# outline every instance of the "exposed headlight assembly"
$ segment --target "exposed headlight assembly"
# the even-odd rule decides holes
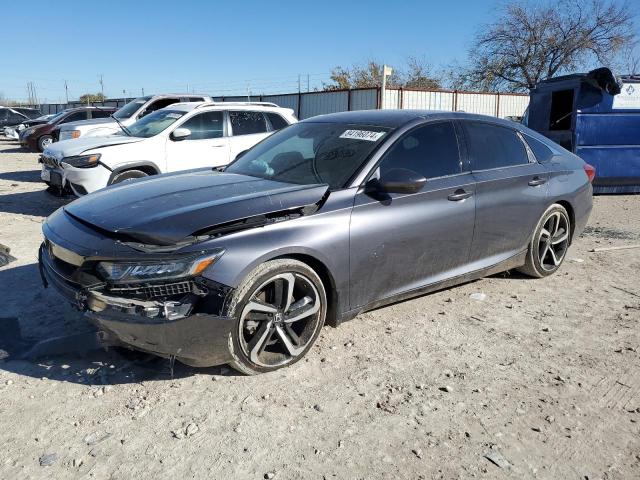
[[[62,159],[61,162],[77,168],[91,168],[97,166],[100,158],[102,154],[89,154],[91,155],[86,155],[67,157]]]
[[[201,256],[179,259],[163,261],[141,262],[99,262],[97,268],[98,271],[105,280],[120,283],[133,283],[145,281],[153,281],[197,276],[202,273],[205,269],[212,265],[220,258],[224,251],[222,250],[216,250]]]

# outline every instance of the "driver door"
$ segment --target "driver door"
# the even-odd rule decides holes
[[[187,128],[191,133],[188,137],[181,139],[174,139],[172,134],[167,139],[166,157],[167,161],[167,171],[171,172],[190,169],[226,165],[229,161],[229,139],[225,131],[224,111],[205,111],[191,117],[175,128]]]
[[[420,191],[410,194],[371,192],[362,187],[356,195],[350,226],[350,308],[357,308],[461,274],[468,262],[473,235],[475,216],[475,180],[461,160],[457,131],[452,121],[424,123],[408,132],[395,143],[384,156],[374,176],[383,182],[387,172],[399,168],[411,170],[425,177],[427,181]]]

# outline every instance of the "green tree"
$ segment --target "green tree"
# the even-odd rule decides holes
[[[106,100],[106,96],[105,96],[101,93],[97,93],[93,94],[89,93],[88,93],[81,95],[79,98],[80,102],[85,103],[87,103],[102,102]]]
[[[382,82],[382,76],[383,64],[374,60],[370,60],[366,63],[355,65],[349,68],[335,67],[330,75],[331,83],[323,84],[324,90],[331,90],[355,88],[371,88],[380,87]],[[392,75],[387,77],[387,87],[392,88],[404,87],[411,88],[435,89],[440,87],[440,81],[437,76],[432,73],[429,65],[423,60],[410,57],[404,66],[398,69],[394,68]]]

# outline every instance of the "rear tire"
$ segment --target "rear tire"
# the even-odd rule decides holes
[[[322,281],[313,269],[299,261],[291,259],[279,259],[266,262],[253,270],[233,293],[224,315],[236,319],[228,342],[233,360],[229,363],[233,368],[246,375],[270,372],[293,364],[302,359],[311,348],[319,335],[325,320],[327,309],[327,297]]]
[[[139,178],[147,177],[148,175],[147,173],[140,170],[129,170],[116,174],[113,178],[110,185],[112,185]]]
[[[553,204],[543,214],[534,231],[527,253],[525,265],[517,270],[527,275],[536,278],[546,277],[556,272],[563,262],[571,240],[571,227],[570,218],[566,209],[561,204]]]
[[[53,137],[50,135],[42,135],[38,140],[37,144],[39,152],[43,152],[47,147],[53,143]]]

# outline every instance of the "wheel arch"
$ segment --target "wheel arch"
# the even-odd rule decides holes
[[[574,209],[572,205],[568,200],[562,199],[557,200],[552,203],[558,204],[564,207],[569,215],[570,225],[570,238],[569,244],[571,244],[573,240],[573,236],[576,228],[575,221],[575,214]]]
[[[156,175],[161,173],[160,170],[155,163],[148,161],[142,161],[136,162],[128,163],[124,165],[117,167],[111,170],[111,173],[108,182],[110,186],[115,176],[126,171],[133,170],[139,170],[149,175]]]

